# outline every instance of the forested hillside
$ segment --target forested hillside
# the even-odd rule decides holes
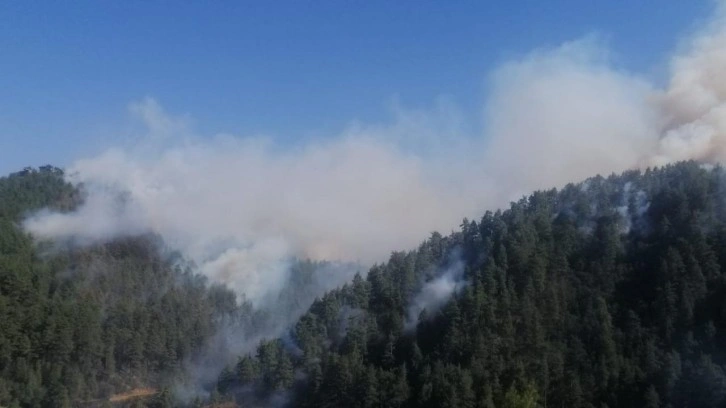
[[[72,242],[36,242],[18,226],[25,215],[45,207],[71,212],[84,198],[82,191],[64,182],[62,170],[50,167],[28,169],[0,179],[0,407],[195,406],[223,403],[240,406],[381,407],[709,407],[726,405],[726,171],[689,162],[658,169],[594,178],[556,190],[535,192],[503,211],[487,212],[480,220],[464,220],[459,231],[446,236],[434,233],[414,251],[392,253],[391,259],[316,299],[299,320],[300,311],[319,293],[320,281],[337,272],[333,263],[292,261],[289,281],[273,306],[257,310],[225,287],[213,284],[195,272],[195,266],[169,249],[153,233],[81,247]],[[202,375],[227,362],[221,374]]]
[[[726,405],[726,172],[690,162],[642,172],[632,171],[619,176],[597,177],[557,190],[535,192],[504,211],[488,212],[479,220],[463,221],[460,231],[445,237],[435,232],[415,251],[392,253],[389,261],[318,299],[284,338],[261,343],[256,352],[244,355],[221,374],[217,386],[223,400],[247,404],[328,407],[714,407]]]
[[[69,241],[60,242],[34,241],[20,226],[24,217],[42,209],[71,211],[85,199],[83,189],[64,182],[62,170],[49,166],[37,169],[29,168],[0,179],[0,407],[56,407],[139,406],[144,407],[201,406],[214,388],[216,374],[234,352],[254,348],[260,338],[274,336],[304,312],[324,285],[322,281],[356,267],[351,264],[289,260],[291,278],[272,304],[256,308],[222,285],[212,283],[198,273],[195,265],[166,247],[159,237],[152,233],[90,245]]]
[[[71,210],[82,198],[78,191],[63,181],[61,170],[49,166],[38,169],[28,169],[0,179],[0,406],[49,407],[96,406],[113,394],[143,386],[161,390],[183,362],[192,357],[215,331],[219,320],[239,317],[245,306],[237,306],[235,295],[222,287],[209,285],[201,278],[191,273],[184,263],[163,251],[153,235],[117,241],[84,249],[58,248],[54,243],[40,243],[37,247],[18,225],[21,217],[31,211],[47,207]],[[164,401],[158,397],[152,404],[161,405]]]

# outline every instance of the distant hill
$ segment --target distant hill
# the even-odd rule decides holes
[[[15,407],[178,406],[201,406],[215,388],[216,374],[228,361],[233,351],[254,348],[260,338],[276,334],[308,308],[319,291],[321,279],[348,268],[349,264],[290,260],[291,279],[272,306],[257,309],[224,286],[207,281],[182,255],[167,248],[159,236],[151,233],[90,245],[67,242],[34,241],[20,226],[23,218],[41,209],[71,211],[84,201],[84,189],[65,183],[63,170],[50,166],[28,168],[0,179],[0,406]]]
[[[179,257],[165,251],[155,236],[142,236],[81,249],[70,246],[58,248],[48,243],[34,244],[31,239],[18,225],[23,215],[47,207],[69,211],[83,199],[81,193],[63,180],[63,171],[47,166],[39,169],[27,169],[0,179],[0,405],[11,407],[65,407],[88,406],[84,401],[102,401],[114,394],[143,386],[164,386],[185,361],[191,358],[213,334],[221,319],[244,319],[245,307],[236,304],[236,295],[221,286],[208,285],[202,277],[195,275]]]

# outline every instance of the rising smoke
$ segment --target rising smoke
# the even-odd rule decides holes
[[[458,251],[454,251],[450,256],[452,260],[451,264],[437,273],[437,276],[424,284],[421,289],[414,297],[409,304],[404,330],[411,330],[415,328],[420,319],[422,311],[429,316],[433,316],[450,299],[452,295],[464,287],[466,283],[464,279],[465,264]]]
[[[210,279],[227,284],[257,304],[284,286],[290,256],[369,262],[383,261],[392,249],[412,248],[433,230],[450,230],[465,216],[476,217],[484,210],[500,206],[534,189],[558,186],[599,173],[608,173],[690,159],[718,162],[726,159],[726,6],[719,5],[709,24],[684,42],[682,48],[670,60],[670,80],[665,86],[615,67],[605,44],[592,37],[537,51],[502,65],[489,76],[490,90],[484,110],[485,126],[480,135],[461,132],[461,115],[447,103],[426,111],[395,110],[392,124],[370,126],[357,124],[336,137],[320,138],[294,148],[282,146],[270,138],[196,135],[188,120],[170,115],[152,98],[131,105],[131,113],[145,124],[146,132],[137,147],[116,146],[97,156],[76,161],[67,171],[69,181],[83,184],[89,196],[83,206],[71,214],[41,212],[27,219],[24,227],[38,238],[67,239],[90,243],[152,230],[193,260]]]

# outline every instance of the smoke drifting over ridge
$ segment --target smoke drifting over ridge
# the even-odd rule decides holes
[[[168,243],[196,261],[212,280],[223,282],[257,302],[280,288],[287,275],[287,260],[290,256],[375,262],[384,260],[391,250],[413,247],[433,230],[450,231],[464,216],[477,217],[483,210],[498,207],[534,189],[558,186],[590,176],[688,159],[718,162],[726,159],[726,7],[720,4],[708,26],[684,42],[683,49],[670,59],[670,82],[663,88],[644,76],[622,71],[612,64],[606,45],[592,37],[541,50],[500,66],[490,77],[491,92],[486,99],[484,130],[475,135],[461,131],[461,114],[444,103],[429,111],[396,110],[392,124],[375,126],[355,125],[338,136],[311,141],[298,148],[285,147],[263,137],[196,136],[186,119],[167,114],[152,98],[132,105],[131,111],[148,129],[139,147],[114,147],[96,157],[79,160],[68,169],[68,180],[86,185],[90,197],[76,213],[68,214],[41,212],[27,219],[24,226],[37,237],[93,242],[150,230],[160,233]],[[126,192],[126,200],[118,201],[118,192]]]

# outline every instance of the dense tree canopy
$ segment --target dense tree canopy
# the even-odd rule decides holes
[[[485,213],[478,221],[464,219],[459,230],[445,236],[435,232],[414,251],[392,253],[390,259],[319,297],[319,270],[332,267],[324,262],[294,261],[289,279],[273,309],[257,310],[223,286],[215,285],[194,272],[194,267],[150,234],[79,247],[65,242],[36,242],[19,226],[24,216],[45,207],[69,212],[83,200],[82,192],[63,181],[63,171],[49,166],[18,172],[0,179],[0,407],[144,406],[153,407],[194,406],[427,407],[713,407],[726,405],[726,171],[689,162],[652,170],[594,178],[556,190],[534,192],[503,211]],[[212,379],[193,384],[201,390],[181,398],[169,385],[186,383],[195,364],[222,331],[226,342],[255,344]],[[260,334],[288,326],[283,336],[259,341]],[[149,398],[125,398],[135,393]]]
[[[74,187],[64,182],[61,170],[48,166],[39,169],[27,169],[0,179],[0,406],[17,407],[71,407],[94,404],[114,393],[140,386],[162,387],[183,362],[191,358],[214,333],[220,319],[240,319],[246,307],[237,304],[235,295],[224,287],[210,285],[200,276],[193,274],[181,258],[163,250],[155,236],[144,236],[110,242],[86,248],[60,247],[50,243],[35,244],[19,226],[22,215],[46,207],[70,211],[82,198]]]
[[[195,266],[180,255],[166,248],[158,236],[151,234],[116,239],[89,245],[72,242],[37,242],[20,227],[24,217],[44,208],[70,212],[84,200],[83,189],[65,183],[61,169],[45,166],[38,169],[29,168],[0,179],[0,407],[51,407],[102,406],[112,402],[114,406],[144,406],[201,405],[216,385],[215,367],[225,365],[232,349],[254,347],[261,334],[278,332],[306,310],[320,289],[324,278],[355,266],[348,264],[290,260],[291,277],[274,303],[266,308],[255,308],[222,285],[212,283],[196,272]],[[263,355],[264,362],[279,361],[280,370],[261,372],[268,386],[289,387],[292,382],[292,362],[287,355],[271,345]],[[209,379],[199,374],[210,370]]]
[[[372,267],[366,277],[358,275],[352,282],[319,298],[291,330],[289,341],[274,340],[262,343],[256,353],[242,356],[237,364],[228,368],[219,391],[240,403],[284,397],[293,406],[328,407],[683,407],[713,407],[726,405],[726,190],[726,173],[720,168],[710,169],[694,163],[683,163],[659,169],[595,178],[562,189],[537,192],[511,205],[506,211],[488,212],[477,222],[464,219],[460,231],[445,237],[435,232],[415,251],[393,253],[387,263]],[[449,300],[430,310],[423,309],[414,323],[409,321],[413,304],[431,283],[449,273],[456,262],[463,263],[464,271]]]

